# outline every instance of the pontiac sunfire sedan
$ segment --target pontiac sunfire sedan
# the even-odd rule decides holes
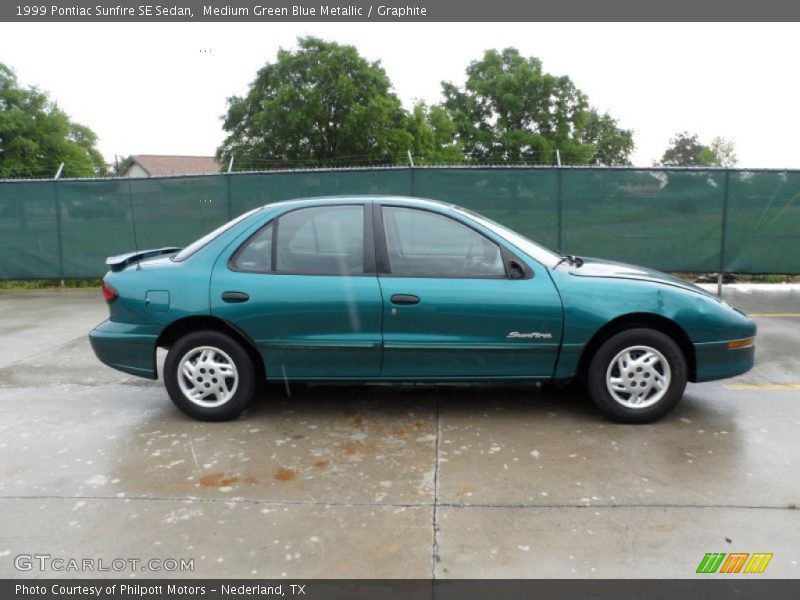
[[[163,248],[111,257],[102,288],[111,316],[90,333],[91,345],[101,362],[127,373],[157,380],[156,348],[168,349],[162,376],[171,399],[183,412],[202,420],[228,420],[241,414],[253,399],[259,380],[364,382],[449,381],[560,381],[578,378],[601,413],[612,420],[633,423],[653,421],[671,410],[681,399],[687,381],[708,381],[740,374],[753,367],[755,324],[743,313],[696,286],[666,274],[625,264],[557,254],[490,220],[460,207],[431,200],[389,197],[339,197],[278,202],[247,212],[185,248]]]

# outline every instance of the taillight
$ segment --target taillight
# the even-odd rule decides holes
[[[119,295],[115,289],[104,281],[101,288],[102,290],[103,296],[107,303],[111,304],[117,299]]]

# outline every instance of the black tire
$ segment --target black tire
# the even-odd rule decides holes
[[[648,423],[659,419],[672,410],[682,398],[688,376],[687,363],[682,351],[673,339],[665,334],[649,328],[634,328],[617,333],[602,344],[591,359],[586,374],[586,380],[589,394],[597,409],[607,418],[620,423]],[[624,350],[642,347],[658,351],[669,366],[669,378],[664,377],[664,367],[659,359],[652,362],[654,366],[632,367],[623,374],[616,359]],[[607,380],[609,374],[626,382],[625,389],[634,387],[637,381],[645,390],[640,401],[644,407],[632,407],[625,404],[636,401],[637,396],[629,391],[617,390],[616,395],[620,400],[615,399],[608,387]],[[668,380],[665,390],[656,401],[660,390],[648,387],[651,375],[657,379],[660,373],[662,381]],[[645,355],[645,350],[636,350],[631,356],[640,357]]]
[[[184,336],[172,345],[165,360],[164,371],[164,382],[172,402],[184,413],[196,419],[207,421],[223,421],[236,418],[246,409],[254,397],[256,389],[256,371],[249,355],[241,345],[229,336],[213,330],[202,330]],[[197,368],[198,381],[203,380],[198,386],[193,379],[179,372],[179,367],[183,358],[199,352],[205,346],[217,351],[217,360],[225,364],[232,361],[236,376],[222,377],[209,366],[196,360],[192,365]],[[202,387],[224,385],[227,392],[231,391],[235,380],[235,391],[220,404],[215,406],[203,406],[199,404],[221,401],[220,395],[194,401],[185,394],[181,387],[181,378],[185,387],[194,386],[202,392]],[[202,367],[204,373],[199,372]],[[210,393],[214,393],[212,387]]]

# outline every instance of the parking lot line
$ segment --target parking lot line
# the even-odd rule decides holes
[[[725,389],[730,390],[755,390],[766,391],[789,390],[800,390],[800,384],[797,383],[793,384],[749,384],[743,383],[741,384],[728,384],[724,385]]]
[[[793,313],[748,313],[748,316],[758,318],[800,318],[800,312]]]

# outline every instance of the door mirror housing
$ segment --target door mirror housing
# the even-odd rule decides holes
[[[525,274],[524,270],[522,266],[516,259],[509,261],[507,267],[508,275],[510,279],[525,279]]]
[[[519,279],[529,279],[533,278],[534,274],[532,270],[527,264],[505,248],[501,248],[501,252],[503,257],[507,277],[514,280]]]

